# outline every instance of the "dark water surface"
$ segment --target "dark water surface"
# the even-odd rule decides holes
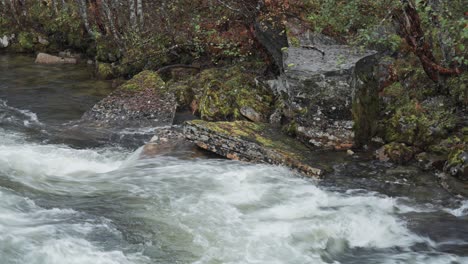
[[[434,176],[409,167],[392,166],[356,158],[343,159],[334,166],[335,172],[320,182],[302,178],[285,168],[236,162],[218,159],[189,159],[177,154],[139,160],[139,152],[113,144],[90,148],[80,144],[50,143],[47,131],[77,119],[97,101],[110,91],[110,83],[93,80],[89,71],[83,66],[52,66],[34,65],[31,57],[0,55],[0,264],[57,264],[210,263],[298,263],[468,263],[468,201],[450,195],[438,186]]]

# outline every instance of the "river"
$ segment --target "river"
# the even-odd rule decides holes
[[[90,264],[191,263],[202,264],[241,263],[290,264],[317,263],[468,263],[468,201],[451,195],[439,187],[434,176],[411,167],[395,166],[358,158],[334,165],[334,172],[321,181],[304,178],[285,168],[273,166],[257,165],[205,157],[190,158],[180,153],[140,159],[138,150],[125,144],[113,142],[94,144],[73,140],[57,140],[56,132],[77,118],[111,90],[109,82],[95,81],[84,66],[54,66],[34,65],[32,57],[0,55],[0,264]]]

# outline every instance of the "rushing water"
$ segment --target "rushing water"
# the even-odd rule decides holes
[[[0,56],[0,207],[0,264],[57,264],[210,263],[298,263],[468,263],[468,202],[450,195],[439,188],[433,176],[411,168],[396,167],[358,159],[348,159],[334,165],[335,172],[322,182],[302,178],[285,168],[241,163],[219,159],[189,158],[179,154],[140,159],[139,150],[134,151],[111,144],[90,148],[84,145],[49,143],[50,129],[77,118],[105,93],[95,90],[108,91],[106,84],[93,82],[84,69],[74,66],[63,68],[31,64],[31,58]]]

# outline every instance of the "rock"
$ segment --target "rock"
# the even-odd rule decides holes
[[[42,45],[46,46],[49,45],[49,41],[44,37],[39,35],[38,38],[38,42]]]
[[[283,135],[278,131],[266,124],[260,124],[246,121],[226,122],[208,122],[200,120],[194,120],[186,123],[184,127],[184,133],[187,138],[192,141],[200,147],[230,159],[287,166],[309,176],[316,177],[322,176],[325,172],[325,168],[318,164],[320,155],[313,152],[304,145],[289,137]]]
[[[62,57],[70,58],[74,58],[78,60],[81,59],[82,55],[80,53],[76,53],[70,50],[67,50],[59,52],[59,56]]]
[[[151,71],[143,71],[119,87],[108,96],[99,102],[83,115],[82,120],[97,123],[102,126],[121,127],[152,127],[172,125],[177,106],[175,96],[171,93],[167,92],[164,81],[155,73]]]
[[[266,122],[266,120],[264,116],[260,113],[259,114],[256,110],[249,106],[244,106],[240,108],[240,113],[245,117],[251,121],[256,122]]]
[[[356,62],[373,54],[373,51],[361,52],[348,46],[338,45],[319,45],[314,48],[288,48],[284,53],[283,61],[285,70],[276,82],[270,82],[272,89],[283,98],[286,110],[285,114],[288,119],[294,121],[298,127],[298,136],[313,146],[329,148],[341,148],[352,145],[354,136],[351,110],[354,91],[351,85],[352,77]]]
[[[0,38],[0,48],[7,48],[9,46],[10,42],[10,37],[6,35],[4,35],[4,36]]]
[[[408,146],[403,143],[399,143],[393,142],[385,145],[376,151],[376,157],[381,161],[385,162],[389,161],[400,164],[405,164],[412,160],[416,152],[416,149],[410,146]]]
[[[96,65],[96,74],[99,79],[108,80],[113,79],[116,75],[114,69],[110,63],[106,63],[98,62]]]
[[[354,139],[355,147],[363,147],[370,143],[377,131],[380,107],[379,100],[379,91],[380,87],[378,77],[378,60],[376,55],[363,58],[357,62],[353,77],[352,85],[354,89],[354,93],[352,106],[352,110],[354,125]]]
[[[445,155],[438,155],[433,153],[423,152],[415,156],[416,161],[417,161],[420,168],[427,171],[431,170],[435,170],[442,171],[446,162],[446,158],[447,159]]]
[[[262,21],[258,21],[258,20],[254,23],[255,33],[258,40],[265,48],[272,57],[277,67],[281,70],[283,70],[283,61],[282,50],[284,47],[288,47],[288,42],[285,28],[281,22],[277,19],[272,18],[272,20],[263,19]]]
[[[393,105],[394,109],[394,113],[388,118],[382,126],[384,129],[384,137],[387,142],[399,142],[418,147],[422,149],[426,148],[431,145],[436,144],[441,140],[447,137],[451,131],[453,131],[457,123],[457,117],[453,108],[454,104],[450,99],[444,96],[439,96],[430,98],[420,102],[414,99],[405,101],[401,104]],[[386,91],[392,87],[387,87]]]
[[[247,66],[241,65],[236,65],[226,69],[209,69],[204,71],[191,83],[195,94],[194,98],[196,102],[193,104],[197,109],[202,119],[209,121],[221,121],[244,120],[246,118],[258,122],[266,122],[272,111],[273,95],[269,89],[262,83],[255,79],[256,75],[246,70]]]
[[[444,167],[444,171],[445,171],[452,176],[456,177],[464,181],[468,181],[468,152],[465,148],[465,150],[461,149],[454,149],[449,155],[448,159]]]
[[[201,155],[197,148],[195,144],[187,140],[182,132],[182,127],[178,126],[171,126],[167,127],[161,127],[155,129],[155,134],[148,143],[144,146],[142,151],[140,155],[142,159],[145,158],[163,155],[168,154],[174,155],[181,152],[190,153],[189,155],[192,157]]]
[[[43,53],[39,53],[36,58],[35,63],[42,64],[76,64],[77,62],[78,61],[74,58],[67,58],[55,56],[49,54]]]
[[[349,149],[347,150],[347,154],[351,156],[355,154],[355,152]]]

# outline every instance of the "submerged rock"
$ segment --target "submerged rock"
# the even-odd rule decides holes
[[[36,58],[35,63],[42,64],[75,64],[79,61],[75,58],[65,57],[61,57],[52,55],[45,53],[39,53]]]
[[[156,73],[149,71],[144,71],[139,74],[119,87],[115,91],[95,105],[83,115],[82,120],[97,123],[103,126],[120,127],[151,127],[172,125],[177,106],[174,94],[166,92],[165,82]]]
[[[191,142],[186,139],[180,126],[170,126],[164,127],[156,128],[153,136],[149,142],[145,144],[140,155],[141,158],[149,158],[153,157],[167,154],[176,155],[182,152],[190,157],[199,156],[199,151],[195,144]]]
[[[318,177],[322,176],[325,172],[324,167],[318,165],[318,159],[314,160],[318,155],[299,142],[289,137],[281,135],[278,131],[266,124],[259,124],[246,121],[226,122],[208,122],[200,120],[194,120],[186,123],[184,127],[184,133],[187,138],[192,141],[200,147],[230,159],[287,166],[309,176]]]

